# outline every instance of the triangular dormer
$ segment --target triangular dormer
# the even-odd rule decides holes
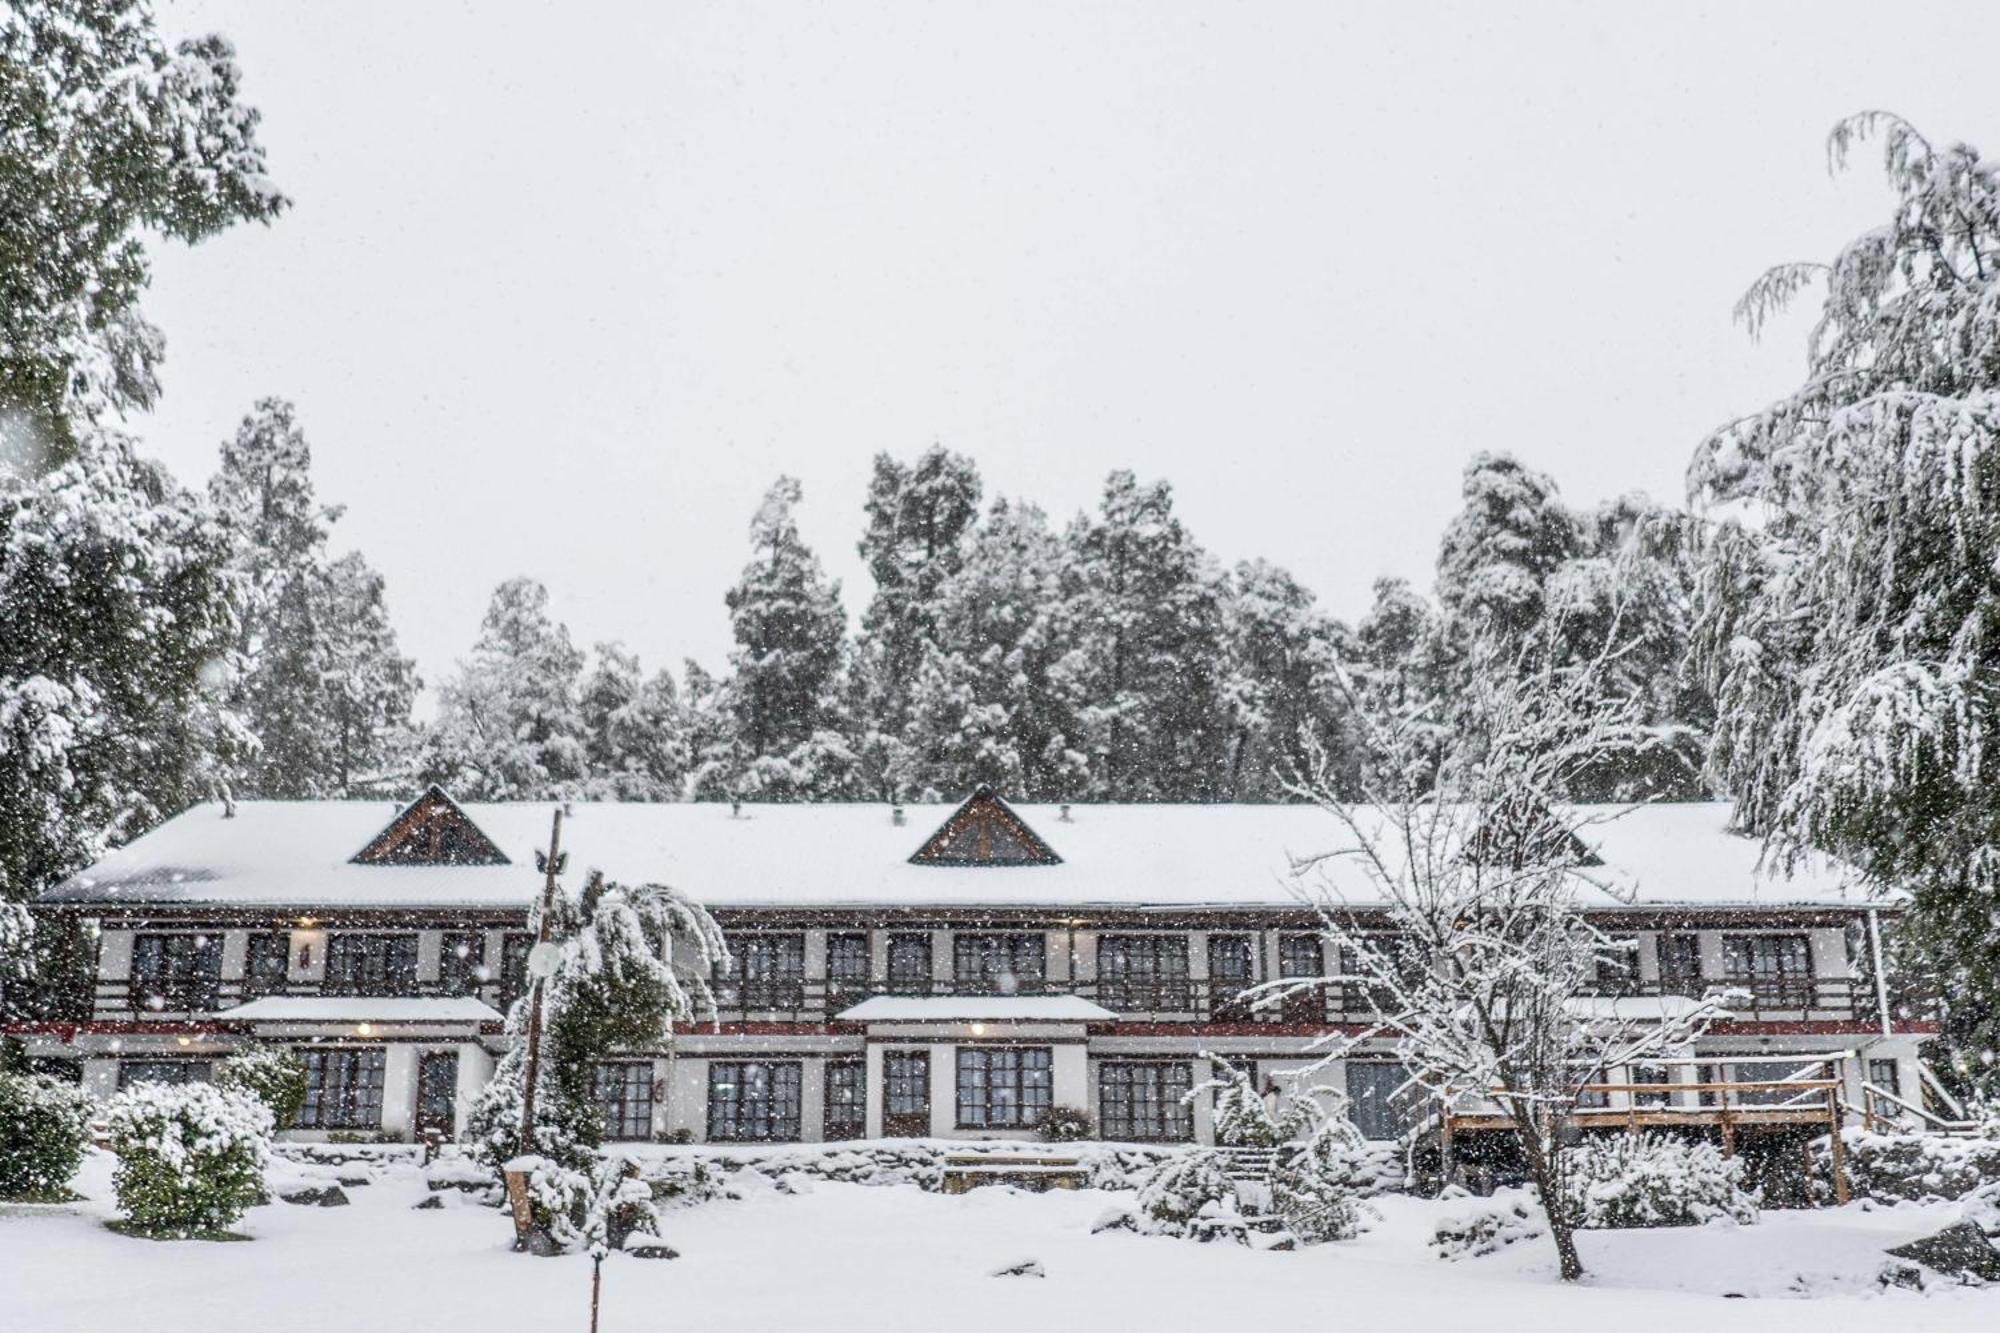
[[[396,816],[387,828],[352,858],[354,864],[390,866],[493,866],[510,864],[509,859],[441,788],[434,785]]]
[[[1542,803],[1521,797],[1502,801],[1467,841],[1466,859],[1477,864],[1515,869],[1599,866],[1603,862],[1562,819]]]
[[[1061,864],[1062,858],[991,788],[982,784],[931,836],[908,860],[914,865],[952,867],[999,867]]]

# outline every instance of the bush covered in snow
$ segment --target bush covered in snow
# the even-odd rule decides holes
[[[1087,1110],[1068,1106],[1054,1106],[1045,1114],[1039,1127],[1041,1138],[1049,1142],[1078,1142],[1093,1139],[1096,1134],[1095,1122]]]
[[[106,1117],[112,1149],[120,1159],[113,1178],[119,1206],[135,1228],[155,1235],[219,1231],[261,1198],[272,1127],[271,1111],[264,1103],[249,1094],[204,1083],[177,1085],[138,1083],[124,1090],[110,1103]]]
[[[1161,1161],[1137,1182],[1136,1211],[1149,1228],[1172,1234],[1183,1233],[1207,1208],[1224,1207],[1234,1212],[1236,1194],[1222,1155],[1208,1148],[1190,1146]]]
[[[1843,1132],[1846,1171],[1854,1196],[1885,1201],[1944,1201],[1964,1198],[1985,1186],[2000,1182],[2000,1137],[1961,1138],[1942,1135],[1878,1134],[1851,1128]],[[1830,1197],[1830,1167],[1827,1141],[1823,1138],[1815,1143],[1815,1188]]]
[[[249,1093],[265,1104],[272,1113],[274,1126],[279,1129],[291,1127],[296,1121],[307,1096],[307,1072],[304,1064],[294,1052],[282,1047],[259,1044],[245,1047],[220,1065],[213,1079],[217,1086]]]
[[[63,1190],[82,1160],[88,1140],[92,1101],[79,1087],[44,1075],[0,1073],[0,1197],[49,1196]]]
[[[1431,1243],[1434,1252],[1439,1259],[1454,1260],[1491,1254],[1518,1242],[1535,1239],[1545,1234],[1547,1225],[1525,1189],[1497,1193],[1482,1205],[1470,1211],[1441,1219],[1436,1226]]]
[[[1190,1098],[1209,1091],[1213,1094],[1212,1112],[1216,1144],[1225,1147],[1273,1147],[1302,1138],[1316,1127],[1318,1108],[1305,1098],[1293,1098],[1274,1111],[1253,1084],[1249,1072],[1213,1056],[1216,1071],[1214,1077],[1191,1090]]]
[[[515,1158],[504,1164],[505,1170],[527,1173],[527,1191],[533,1224],[544,1234],[550,1252],[620,1249],[632,1234],[656,1235],[658,1222],[651,1190],[641,1178],[638,1165],[625,1157],[615,1155],[595,1161],[588,1170],[577,1170],[547,1158],[531,1156]]]
[[[1568,1153],[1563,1203],[1579,1228],[1638,1228],[1700,1225],[1722,1216],[1747,1224],[1757,1220],[1757,1202],[1741,1188],[1742,1162],[1726,1156],[1713,1144],[1650,1134],[1616,1134],[1589,1137]]]
[[[1269,1183],[1273,1209],[1300,1243],[1311,1244],[1352,1238],[1364,1230],[1364,1219],[1373,1209],[1362,1201],[1360,1181],[1371,1173],[1367,1145],[1345,1113],[1327,1115],[1303,1143],[1283,1153],[1272,1169]]]

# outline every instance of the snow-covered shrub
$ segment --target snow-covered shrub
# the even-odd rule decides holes
[[[723,1170],[700,1156],[671,1157],[653,1164],[647,1172],[646,1181],[654,1200],[684,1207],[708,1202],[724,1196]]]
[[[1092,1140],[1096,1135],[1095,1124],[1088,1111],[1077,1107],[1057,1106],[1049,1108],[1039,1127],[1041,1139],[1048,1142],[1074,1142]]]
[[[92,1101],[79,1087],[44,1075],[0,1073],[0,1198],[48,1195],[61,1191],[80,1165],[88,1140]]]
[[[1178,1150],[1170,1147],[1123,1145],[1089,1144],[1078,1147],[1077,1155],[1087,1175],[1089,1188],[1111,1191],[1136,1189],[1138,1180]]]
[[[134,1227],[150,1233],[192,1233],[221,1230],[261,1197],[272,1128],[271,1110],[254,1096],[204,1083],[177,1085],[138,1083],[124,1090],[110,1103],[106,1116],[111,1146],[120,1159],[113,1178],[119,1206]]]
[[[1214,1205],[1235,1209],[1235,1187],[1227,1174],[1223,1157],[1212,1149],[1192,1146],[1164,1159],[1138,1181],[1135,1205],[1144,1225],[1169,1234],[1183,1234],[1202,1212]]]
[[[1943,1135],[1877,1134],[1857,1129],[1843,1130],[1846,1170],[1853,1195],[1888,1202],[1907,1200],[1922,1202],[1956,1200],[2000,1180],[2000,1137],[1961,1138]],[[1830,1196],[1830,1167],[1828,1145],[1824,1137],[1814,1144],[1816,1188]]]
[[[243,1091],[256,1097],[271,1110],[275,1128],[290,1128],[296,1121],[306,1099],[308,1078],[304,1063],[288,1048],[258,1044],[245,1047],[220,1065],[213,1080],[217,1086]]]
[[[1564,1189],[1564,1205],[1578,1227],[1614,1229],[1700,1225],[1723,1216],[1745,1224],[1757,1221],[1757,1202],[1741,1187],[1742,1161],[1724,1156],[1716,1145],[1659,1135],[1619,1134],[1590,1137],[1569,1152]]]
[[[532,1222],[549,1240],[552,1252],[620,1249],[633,1233],[655,1234],[658,1221],[651,1190],[641,1178],[636,1163],[616,1155],[593,1162],[589,1170],[576,1170],[546,1157],[531,1156],[513,1158],[503,1165],[507,1171],[524,1171]]]
[[[1301,1138],[1315,1127],[1317,1108],[1307,1099],[1297,1097],[1285,1103],[1275,1114],[1255,1087],[1248,1072],[1216,1057],[1210,1057],[1215,1063],[1215,1076],[1194,1088],[1187,1096],[1190,1100],[1204,1092],[1213,1092],[1213,1119],[1216,1144],[1226,1147],[1272,1147]]]
[[[1299,1242],[1309,1244],[1354,1238],[1364,1227],[1364,1216],[1374,1211],[1362,1201],[1356,1182],[1369,1172],[1369,1157],[1366,1142],[1344,1113],[1328,1114],[1304,1143],[1282,1154],[1272,1169],[1269,1183],[1273,1208]]]
[[[1507,1191],[1497,1194],[1483,1206],[1469,1212],[1440,1219],[1430,1244],[1439,1259],[1452,1260],[1489,1255],[1518,1242],[1539,1238],[1547,1230],[1539,1210],[1533,1206],[1526,1191]]]
[[[465,1149],[474,1160],[491,1170],[497,1179],[504,1164],[519,1154],[525,1063],[517,1047],[501,1059],[491,1080],[481,1089],[467,1117]],[[592,1149],[601,1140],[603,1129],[601,1114],[594,1103],[562,1095],[550,1065],[544,1061],[537,1080],[534,1156],[549,1158],[574,1171],[588,1171],[594,1156]]]

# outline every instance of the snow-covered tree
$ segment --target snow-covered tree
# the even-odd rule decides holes
[[[1037,507],[999,499],[975,531],[961,569],[939,587],[935,600],[937,622],[948,630],[929,645],[912,684],[907,756],[899,785],[908,798],[957,796],[984,782],[1012,795],[1031,800],[1059,800],[1083,794],[1088,762],[1082,751],[1082,660],[1063,588],[1064,545]]]
[[[319,505],[311,475],[311,451],[291,404],[278,398],[259,401],[222,449],[220,469],[209,485],[211,503],[230,536],[243,589],[235,668],[228,698],[259,742],[240,785],[244,795],[288,799],[349,795],[355,779],[380,772],[406,733],[417,682],[410,661],[399,654],[383,603],[382,581],[358,554],[329,563],[327,538],[341,508]]]
[[[1598,762],[1629,728],[1632,702],[1607,694],[1599,679],[1601,661],[1572,668],[1545,667],[1532,679],[1498,672],[1479,684],[1469,715],[1483,728],[1470,760],[1453,760],[1432,778],[1364,792],[1366,804],[1342,797],[1336,777],[1321,774],[1296,784],[1296,794],[1319,804],[1336,821],[1338,851],[1297,861],[1302,884],[1316,896],[1334,970],[1313,985],[1356,985],[1373,997],[1374,1012],[1361,1033],[1330,1045],[1327,1059],[1340,1058],[1365,1042],[1389,1040],[1416,1082],[1450,1110],[1490,1103],[1510,1120],[1545,1208],[1565,1279],[1583,1273],[1563,1199],[1567,1151],[1562,1132],[1585,1086],[1624,1066],[1679,1051],[1716,1016],[1715,1000],[1673,1001],[1646,1015],[1594,1005],[1587,996],[1602,954],[1617,947],[1590,924],[1578,905],[1595,859],[1557,803],[1578,770]],[[1384,730],[1374,745],[1390,754],[1427,743],[1392,717],[1363,720]],[[1425,765],[1411,759],[1385,764],[1387,774],[1422,774]]]
[[[0,157],[8,183],[0,193],[0,452],[22,471],[37,472],[68,459],[84,425],[155,401],[162,337],[140,314],[137,299],[148,283],[147,232],[193,244],[241,221],[269,221],[288,203],[266,175],[264,153],[256,137],[258,113],[238,99],[239,74],[232,46],[218,35],[195,38],[170,46],[157,30],[154,6],[141,0],[18,0],[0,9]]]
[[[472,653],[440,690],[438,718],[425,747],[425,776],[465,799],[490,800],[535,799],[579,794],[589,764],[580,692],[584,655],[574,647],[566,627],[549,616],[547,588],[533,579],[513,578],[496,587]]]
[[[1545,583],[1558,566],[1579,552],[1580,535],[1576,521],[1562,503],[1552,478],[1527,468],[1508,454],[1481,452],[1467,463],[1462,481],[1463,509],[1450,521],[1441,540],[1437,571],[1438,597],[1476,670],[1493,660],[1512,661],[1543,617]]]
[[[1358,768],[1360,757],[1346,715],[1348,706],[1337,681],[1338,662],[1356,656],[1357,646],[1345,627],[1318,611],[1313,594],[1284,570],[1259,559],[1239,564],[1230,582],[1225,608],[1229,670],[1227,685],[1231,722],[1227,794],[1233,800],[1280,800],[1286,775],[1298,772],[1306,759],[1301,737],[1312,735],[1332,762]]]
[[[597,1065],[620,1049],[652,1050],[666,1041],[676,1027],[713,1008],[706,981],[711,964],[727,957],[720,929],[704,908],[676,890],[658,884],[621,888],[592,873],[580,893],[559,892],[549,931],[560,953],[554,973],[537,985],[543,987],[542,1034],[537,1076],[535,1153],[575,1170],[588,1166],[588,1150],[601,1142],[603,1129],[593,1086]],[[520,1152],[522,1094],[526,1083],[525,1035],[532,999],[523,995],[508,1014],[508,1031],[515,1039],[471,1112],[469,1131],[475,1156],[495,1168]],[[539,903],[531,927],[540,930]]]
[[[940,640],[939,595],[941,587],[962,569],[979,509],[981,485],[976,465],[969,459],[934,446],[908,466],[885,453],[876,456],[865,508],[868,523],[858,547],[876,587],[864,616],[856,674],[867,729],[893,741],[907,741],[911,686],[927,653]]]
[[[1171,488],[1162,481],[1142,486],[1130,471],[1119,470],[1109,476],[1098,513],[1080,517],[1068,533],[1069,562],[1065,574],[1080,662],[1079,680],[1084,697],[1092,798],[1107,800],[1214,800],[1226,794],[1230,732],[1226,682],[1224,575],[1174,515]]]
[[[593,664],[582,681],[580,700],[588,767],[584,793],[593,799],[658,801],[681,799],[690,765],[688,725],[672,675],[664,671],[645,677],[637,657],[611,642],[596,645]]]
[[[772,800],[826,799],[851,790],[859,760],[846,736],[842,706],[842,670],[846,653],[846,625],[837,582],[826,579],[818,559],[800,536],[794,512],[803,495],[797,480],[783,476],[769,489],[750,526],[754,556],[726,598],[736,644],[725,691],[730,711],[730,733],[704,754],[701,787],[739,797]]]
[[[176,485],[164,469],[139,459],[127,439],[89,428],[63,465],[35,475],[0,470],[0,892],[23,901],[94,859],[106,847],[209,795],[249,741],[214,689],[234,637],[234,580],[227,574],[227,538],[201,503]],[[43,931],[40,945],[64,953],[62,931]],[[45,973],[43,999],[54,1000],[63,982]]]
[[[1427,598],[1400,578],[1377,579],[1371,608],[1357,626],[1355,656],[1344,664],[1354,710],[1377,720],[1373,726],[1361,730],[1360,759],[1363,780],[1376,788],[1402,786],[1429,780],[1450,750],[1450,736],[1444,724],[1445,656],[1439,614]],[[1368,737],[1397,736],[1398,754],[1378,753],[1366,744]],[[1387,771],[1392,760],[1416,764],[1417,771],[1402,775]]]
[[[1912,893],[1909,942],[1932,965],[1965,1070],[2000,1084],[1991,1055],[2000,1038],[2000,931],[1993,908],[2000,881],[2000,808],[1992,799],[2000,732],[2000,588],[1992,574],[2000,534],[2000,165],[1965,143],[1934,143],[1898,117],[1871,111],[1840,121],[1829,138],[1829,164],[1839,169],[1862,141],[1877,140],[1893,198],[1889,216],[1824,263],[1782,264],[1757,280],[1737,308],[1753,333],[1811,287],[1824,287],[1803,385],[1780,401],[1720,429],[1700,446],[1690,471],[1690,492],[1720,519],[1706,545],[1695,640],[1697,661],[1718,703],[1711,761],[1737,799],[1737,819],[1788,857],[1813,848],[1843,856],[1877,882]]]

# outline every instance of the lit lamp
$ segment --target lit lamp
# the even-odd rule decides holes
[[[371,1036],[373,1032],[373,1025],[367,1022],[362,1022],[356,1025],[356,1034],[363,1037]]]
[[[986,1034],[986,1025],[983,1023],[975,1022],[970,1025],[970,1030],[973,1036],[982,1036]]]

